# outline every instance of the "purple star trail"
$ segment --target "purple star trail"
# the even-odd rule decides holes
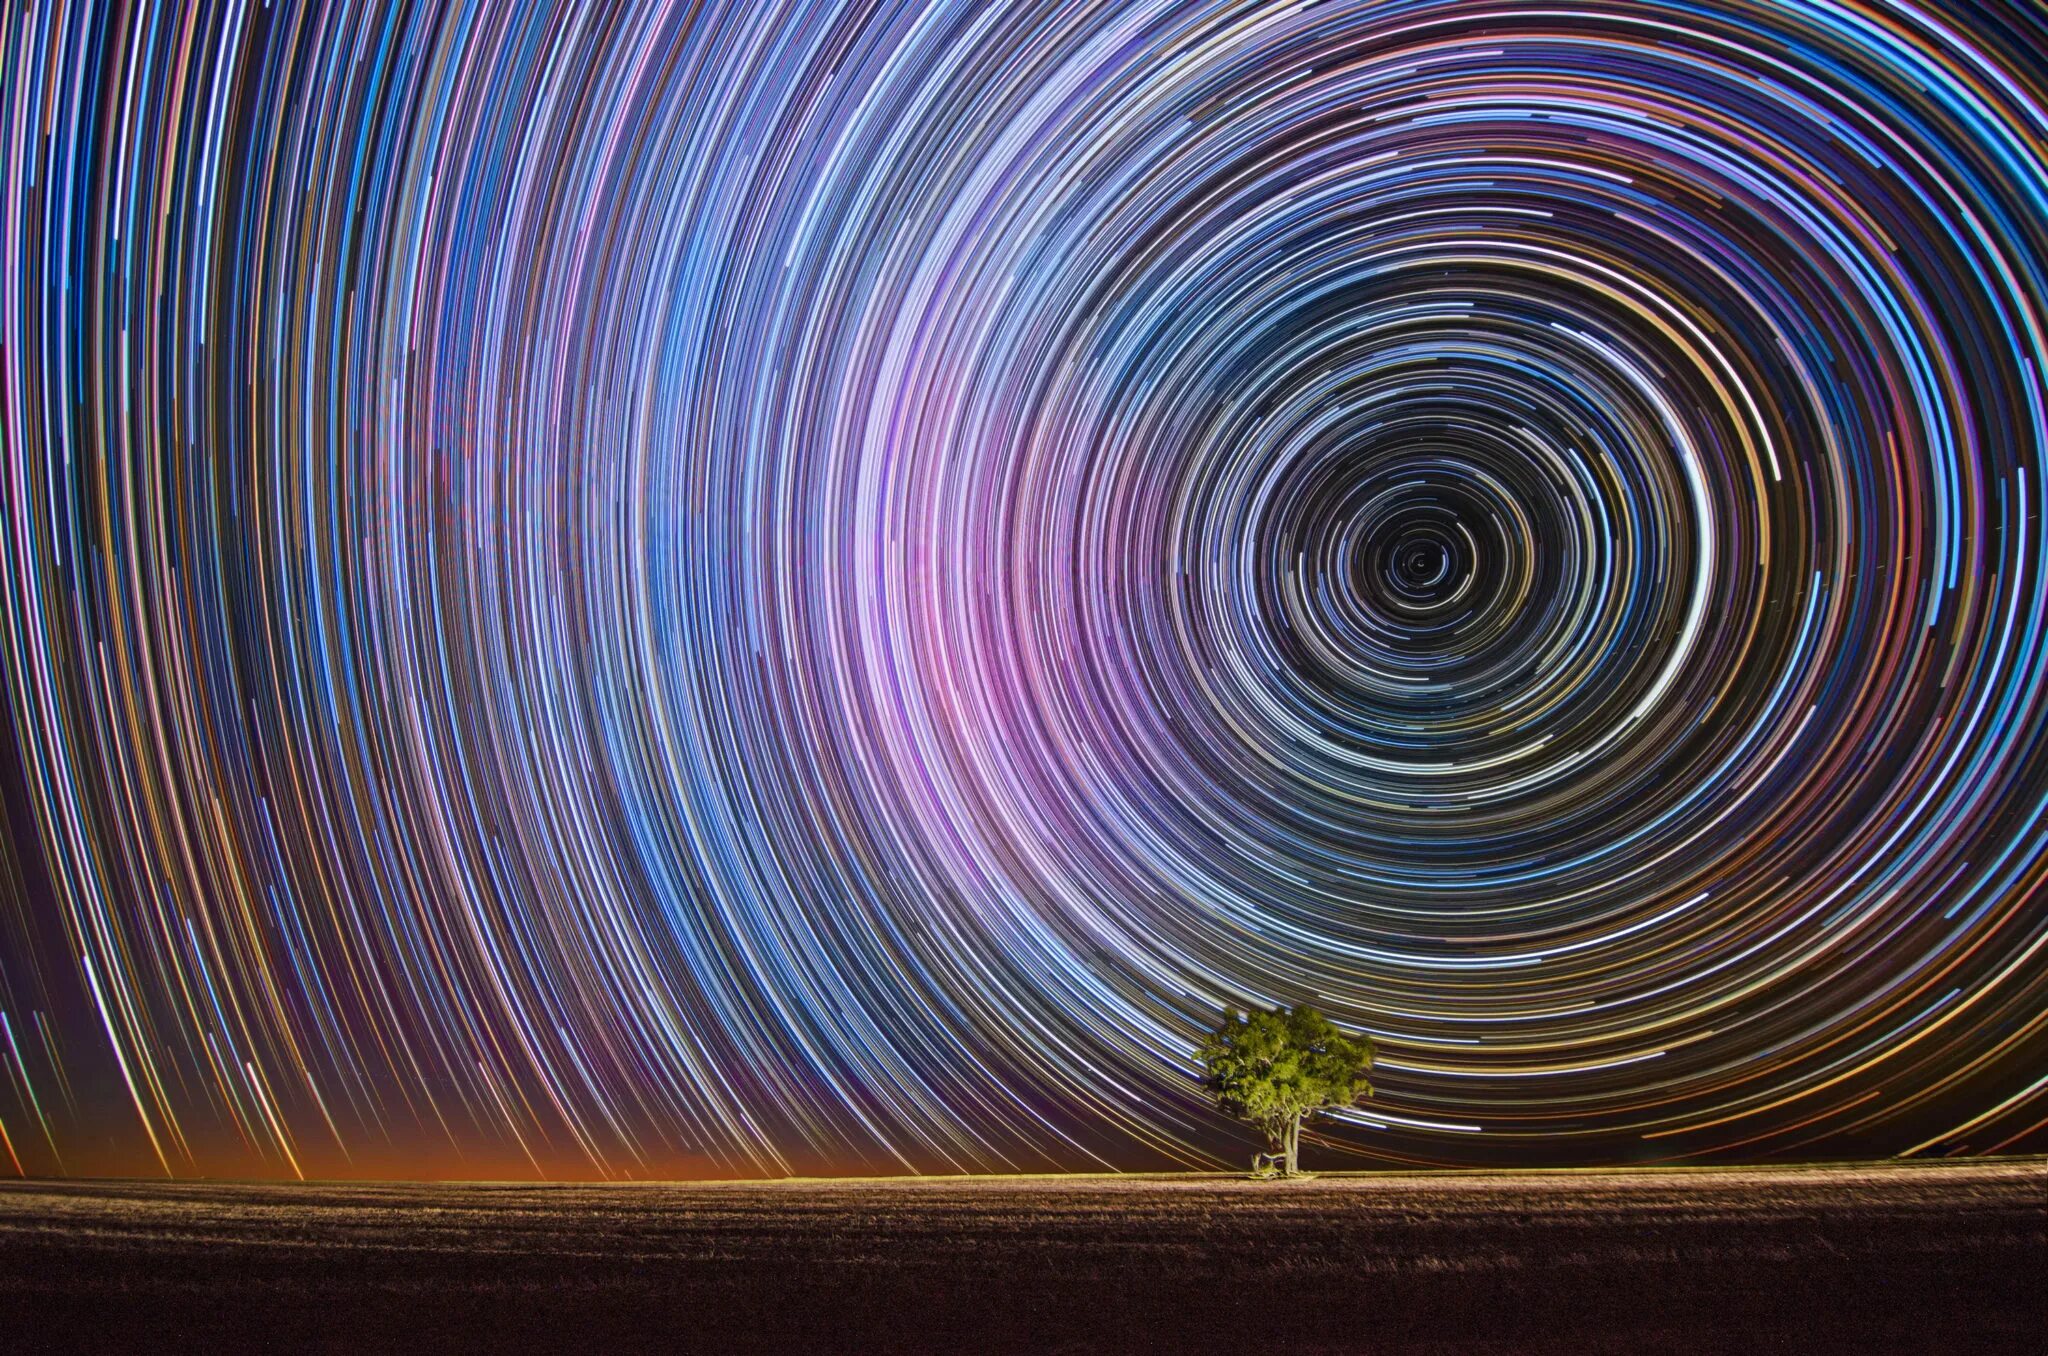
[[[2048,32],[2026,7],[1719,0],[1055,3],[36,3],[7,7],[0,140],[0,1135],[22,1172],[647,1176],[1194,1166],[1241,1160],[1243,1137],[1201,1098],[1194,1043],[1225,1005],[1309,1002],[1379,1045],[1374,1096],[1325,1131],[1331,1160],[1479,1164],[1994,1150],[2039,1143],[2048,1108],[2048,524]]]

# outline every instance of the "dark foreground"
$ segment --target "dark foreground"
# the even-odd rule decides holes
[[[1270,1185],[1208,1176],[582,1187],[0,1183],[0,1349],[564,1349],[1167,1352],[1229,1351],[2044,1351],[2048,1339],[2048,1162],[1704,1172],[1350,1177]]]

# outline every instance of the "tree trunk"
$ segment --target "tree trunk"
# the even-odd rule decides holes
[[[1297,1114],[1288,1124],[1285,1142],[1285,1159],[1284,1176],[1291,1177],[1298,1175],[1298,1162],[1299,1140],[1302,1118]]]

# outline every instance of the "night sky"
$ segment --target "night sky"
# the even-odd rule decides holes
[[[37,1],[6,6],[0,114],[0,1172],[628,1177],[1242,1165],[1252,1140],[1203,1103],[1192,1052],[1225,1005],[1308,1002],[1379,1043],[1375,1095],[1308,1149],[1314,1164],[1548,1164],[1983,1152],[2048,1144],[2048,29],[2022,4],[1082,0],[467,4]]]

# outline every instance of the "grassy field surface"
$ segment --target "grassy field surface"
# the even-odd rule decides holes
[[[0,1350],[494,1349],[732,1351],[1316,1352],[2041,1351],[2048,1348],[2048,1161],[2030,1161],[1747,1170],[1335,1176],[1278,1184],[1209,1176],[890,1180],[604,1186],[458,1185],[305,1185],[17,1182],[0,1184]]]

